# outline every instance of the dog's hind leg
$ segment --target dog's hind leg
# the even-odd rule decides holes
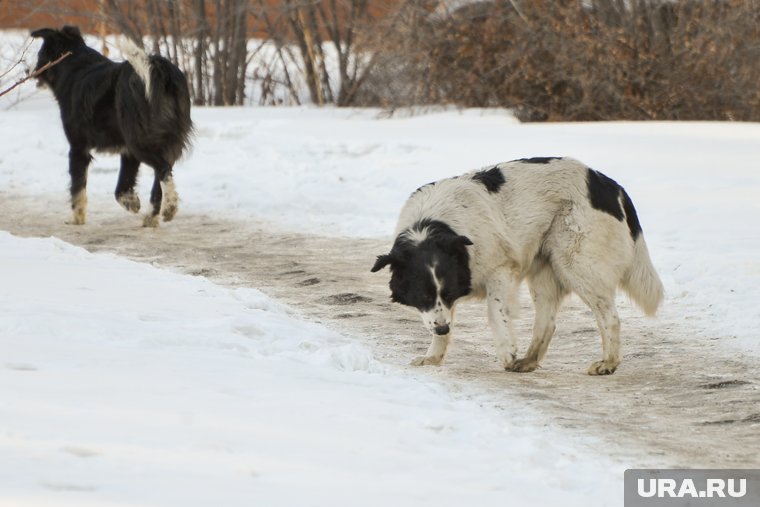
[[[85,223],[87,202],[86,189],[87,182],[88,168],[92,158],[85,148],[76,148],[72,146],[69,152],[69,171],[71,179],[70,194],[71,195],[72,219],[69,223],[76,225],[81,225]]]
[[[126,152],[121,155],[121,163],[119,175],[115,192],[115,197],[118,203],[128,211],[136,213],[140,210],[140,200],[134,190],[137,178],[138,170],[141,161]]]
[[[589,375],[605,375],[614,373],[620,361],[620,322],[614,300],[616,287],[609,281],[619,279],[613,268],[603,262],[592,262],[590,257],[585,258],[578,256],[573,264],[567,263],[561,267],[555,265],[555,269],[562,269],[561,278],[563,283],[578,295],[581,299],[593,312],[600,332],[602,344],[602,360],[592,363],[588,370]]]
[[[528,282],[535,309],[535,317],[532,340],[525,357],[515,362],[511,370],[518,372],[526,372],[535,370],[544,358],[556,328],[555,319],[557,312],[566,293],[557,279],[552,269],[548,264],[544,264],[530,277]]]
[[[143,222],[143,227],[157,227],[159,222],[159,216],[163,194],[158,170],[156,170],[150,196],[150,200],[152,207],[150,212],[145,215]]]
[[[487,281],[487,297],[488,317],[494,340],[497,357],[502,367],[508,370],[512,369],[516,358],[517,348],[516,334],[513,324],[513,319],[517,317],[519,306],[517,300],[517,289],[520,285],[507,271],[498,271]]]
[[[171,170],[171,168],[161,182],[163,193],[163,199],[161,211],[162,217],[166,222],[171,221],[177,213],[179,200]]]
[[[614,373],[620,362],[620,322],[614,300],[614,295],[604,296],[597,295],[585,296],[579,294],[584,301],[592,310],[596,318],[601,335],[603,355],[601,361],[596,361],[589,366],[588,375],[606,375]]]
[[[143,222],[144,227],[155,227],[158,225],[159,215],[161,212],[165,221],[170,221],[176,214],[178,207],[178,199],[170,166],[159,166],[161,169],[154,169],[155,173],[153,187],[152,187],[150,200],[152,207],[151,213],[146,215]]]
[[[582,205],[569,206],[562,215],[558,215],[547,238],[546,251],[550,252],[551,266],[558,279],[567,290],[575,292],[594,314],[600,331],[602,344],[602,360],[592,363],[587,371],[591,375],[605,375],[614,373],[620,362],[620,322],[615,305],[616,290],[627,268],[631,263],[632,251],[629,230],[623,223],[602,212],[584,210]]]

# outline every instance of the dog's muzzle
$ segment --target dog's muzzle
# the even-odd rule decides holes
[[[441,336],[446,335],[450,333],[450,328],[448,324],[443,324],[445,325],[435,325],[434,330],[435,334]]]

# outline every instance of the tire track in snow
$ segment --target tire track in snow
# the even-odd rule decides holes
[[[659,318],[647,319],[625,299],[618,299],[622,328],[623,363],[612,377],[588,377],[584,371],[600,354],[599,338],[592,313],[572,297],[559,312],[557,330],[542,369],[524,375],[499,370],[485,316],[485,304],[460,305],[447,363],[441,368],[404,366],[416,375],[434,379],[456,394],[506,409],[503,416],[529,424],[555,424],[600,443],[599,453],[623,459],[633,467],[736,468],[760,468],[760,359],[728,348],[718,336],[711,340],[695,338],[683,315],[666,304]],[[57,237],[95,252],[104,251],[211,279],[223,285],[253,287],[297,309],[309,319],[364,340],[378,359],[401,367],[426,350],[430,340],[416,314],[389,302],[388,273],[369,273],[375,257],[389,248],[390,240],[321,237],[280,231],[264,224],[231,220],[200,214],[182,213],[171,223],[154,230],[141,228],[138,221],[104,198],[93,197],[87,226],[65,225],[68,211],[64,196],[41,199],[0,193],[0,228],[20,236]],[[523,313],[517,324],[523,353],[531,336],[532,312],[526,290],[522,291]],[[535,411],[546,417],[542,421],[525,413]],[[531,409],[516,412],[514,406]]]

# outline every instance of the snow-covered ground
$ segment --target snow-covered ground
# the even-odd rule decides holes
[[[297,315],[254,290],[226,290],[203,279],[176,275],[107,255],[93,255],[54,239],[24,240],[0,232],[0,505],[283,505],[459,505],[464,504],[621,505],[623,464],[604,459],[589,439],[552,426],[527,427],[474,402],[458,400],[434,385],[377,361],[353,340],[300,320]],[[668,313],[683,315],[684,327],[698,338],[721,336],[727,345],[760,354],[760,124],[645,123],[520,125],[506,111],[443,111],[386,118],[380,111],[301,108],[194,109],[197,132],[193,153],[175,169],[182,212],[204,212],[265,221],[283,228],[329,235],[388,237],[404,199],[421,184],[493,163],[527,156],[570,155],[624,184],[636,204],[652,255],[666,286]],[[65,194],[68,183],[65,142],[55,104],[44,91],[8,110],[0,102],[0,190],[40,197]],[[119,159],[98,155],[90,171],[89,192],[93,195],[112,195]],[[153,175],[145,171],[140,183],[144,201]]]
[[[194,109],[196,132],[194,151],[174,169],[183,209],[262,220],[285,228],[321,234],[380,238],[391,235],[399,209],[411,192],[422,184],[497,162],[529,156],[567,155],[577,158],[620,182],[634,198],[652,256],[668,291],[667,306],[677,309],[700,336],[727,338],[726,342],[760,354],[760,189],[760,125],[741,123],[628,123],[519,124],[506,111],[490,110],[443,111],[386,118],[382,111],[303,108]],[[0,154],[0,188],[36,195],[66,192],[68,180],[66,155],[69,149],[59,124],[54,102],[42,91],[16,108],[0,113],[0,129],[5,147]],[[98,156],[91,167],[88,191],[110,197],[115,185],[119,157]],[[140,182],[143,201],[147,201],[152,173],[144,168]]]
[[[318,326],[300,321],[286,309],[254,289],[225,290],[201,278],[177,275],[109,255],[95,255],[55,239],[20,239],[0,231],[0,348],[0,506],[168,506],[251,505],[274,506],[501,505],[516,498],[528,504],[585,505],[591,496],[601,505],[617,505],[623,466],[596,455],[584,440],[542,427],[522,427],[472,401],[456,401],[437,386],[411,378],[373,360],[368,350]]]

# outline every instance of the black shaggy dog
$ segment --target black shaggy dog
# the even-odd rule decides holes
[[[155,177],[150,199],[152,210],[145,217],[142,225],[156,227],[160,212],[167,222],[177,213],[178,199],[172,176],[172,167],[189,145],[192,124],[190,116],[190,97],[185,76],[175,65],[159,55],[149,56],[131,42],[124,45],[126,61],[117,64],[86,45],[78,27],[65,26],[60,30],[45,28],[32,32],[32,37],[44,39],[38,54],[37,70],[68,52],[72,54],[38,76],[39,82],[51,88],[59,105],[65,134],[70,145],[69,162],[71,202],[74,224],[84,224],[86,215],[86,188],[88,167],[92,159],[91,150],[121,153],[121,166],[115,193],[116,200],[129,211],[136,213],[140,210],[140,201],[134,190],[140,162],[154,168]]]

